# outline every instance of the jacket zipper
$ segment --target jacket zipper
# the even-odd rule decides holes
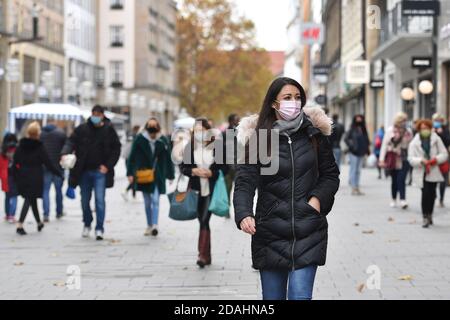
[[[295,173],[294,158],[292,144],[292,140],[290,136],[288,136],[288,141],[290,149],[291,159],[292,170],[291,187],[291,205],[292,225],[292,232],[294,240],[293,241],[291,253],[292,261],[292,270],[295,271],[295,267],[294,250],[296,242],[295,227],[294,205],[294,199],[295,179]]]

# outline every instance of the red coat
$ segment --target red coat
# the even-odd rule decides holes
[[[8,177],[8,158],[0,154],[0,179],[2,186],[2,191],[7,192],[9,192]]]

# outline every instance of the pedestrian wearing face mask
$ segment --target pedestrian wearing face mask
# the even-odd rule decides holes
[[[449,152],[450,148],[450,132],[447,124],[446,123],[445,117],[439,114],[435,114],[433,117],[433,129],[443,141],[444,145]],[[449,182],[449,174],[448,170],[443,172],[444,178],[444,182],[439,183],[440,198],[439,204],[441,208],[445,207],[444,201],[445,199],[445,192]]]
[[[209,208],[213,191],[221,170],[225,176],[228,169],[226,165],[216,163],[215,154],[216,156],[214,131],[206,118],[199,118],[196,121],[190,143],[186,147],[183,154],[183,160],[179,167],[182,174],[189,177],[189,181],[188,185],[191,189],[199,192],[198,205],[197,209],[200,226],[200,230],[198,244],[198,254],[197,265],[201,268],[212,264],[211,247],[211,238],[210,221],[212,214]]]
[[[421,202],[423,218],[423,227],[426,228],[433,224],[433,214],[436,195],[437,184],[443,182],[444,178],[439,166],[448,161],[448,153],[441,139],[433,130],[433,123],[429,120],[421,120],[417,122],[417,133],[409,147],[408,158],[410,165],[414,167],[413,176],[414,185],[422,189],[422,198]]]
[[[71,171],[69,180],[69,184],[73,189],[80,185],[84,228],[81,236],[88,238],[93,220],[92,210],[90,206],[90,200],[94,191],[95,199],[96,225],[95,230],[96,240],[101,241],[104,237],[104,226],[106,205],[105,200],[106,189],[114,186],[114,168],[120,158],[121,150],[121,144],[118,136],[109,119],[105,117],[105,111],[103,107],[97,105],[92,108],[92,115],[87,122],[77,127],[71,136],[67,141],[62,151],[62,156],[75,153],[77,160],[75,166]]]
[[[392,198],[390,206],[393,208],[397,207],[397,197],[400,196],[400,206],[403,210],[408,208],[408,204],[406,200],[406,178],[410,168],[408,160],[408,148],[414,134],[406,127],[408,118],[405,113],[399,113],[394,119],[394,125],[390,128],[389,128],[384,137],[380,153],[380,167],[387,169],[390,175],[392,179],[391,188],[391,194]],[[386,167],[387,162],[389,167],[387,168]]]
[[[242,165],[242,158],[238,163],[234,194],[235,220],[238,228],[252,236],[252,251],[253,267],[260,271],[263,300],[312,300],[315,277],[318,266],[323,266],[326,260],[328,224],[326,216],[331,212],[339,185],[339,172],[335,159],[332,146],[328,138],[332,131],[332,121],[321,108],[304,108],[307,100],[303,87],[295,80],[288,78],[279,78],[273,82],[267,93],[260,113],[243,119],[238,127],[238,142],[240,146],[247,146],[246,162]],[[273,134],[278,131],[278,149],[270,143],[267,150],[253,150],[250,138],[255,137],[263,144],[266,139],[266,129]],[[278,170],[274,173],[264,171],[270,164],[262,163],[260,156],[265,156],[269,150],[273,163],[278,161]],[[259,160],[254,164],[248,161],[255,152]],[[258,188],[258,198],[254,214],[254,197]]]
[[[147,223],[147,228],[144,234],[146,236],[152,236],[156,237],[158,234],[158,224],[160,195],[166,193],[166,180],[174,180],[174,166],[171,159],[171,149],[170,142],[167,137],[161,134],[161,128],[157,118],[151,118],[147,123],[143,132],[137,136],[132,146],[128,161],[127,170],[127,174],[130,184],[137,183],[137,190],[143,193]],[[145,178],[145,174],[149,174],[153,170],[153,178]]]
[[[345,142],[349,150],[350,170],[349,179],[349,183],[352,189],[352,195],[364,195],[360,189],[360,182],[361,172],[365,156],[370,154],[370,143],[366,128],[364,116],[362,115],[356,115],[354,118],[350,129],[347,133],[345,138]]]

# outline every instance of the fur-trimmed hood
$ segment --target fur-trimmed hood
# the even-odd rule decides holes
[[[333,123],[332,119],[327,116],[322,108],[318,107],[308,107],[303,109],[306,116],[315,128],[319,129],[323,135],[328,136],[332,135]],[[258,113],[250,116],[243,118],[237,128],[237,138],[239,143],[245,144],[254,132],[256,128],[258,121],[259,117]]]

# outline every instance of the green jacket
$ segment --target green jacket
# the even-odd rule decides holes
[[[156,153],[157,159],[155,170],[155,179],[154,183],[142,185],[137,183],[137,190],[147,193],[153,193],[156,185],[158,188],[160,194],[166,194],[166,179],[173,180],[175,174],[174,169],[174,165],[171,159],[171,149],[170,142],[167,137],[161,136],[155,143],[155,154],[153,154],[151,149],[149,140],[142,134],[139,134],[135,140],[132,146],[127,165],[127,176],[136,176],[136,171],[140,169],[151,169],[155,163],[155,155]]]

